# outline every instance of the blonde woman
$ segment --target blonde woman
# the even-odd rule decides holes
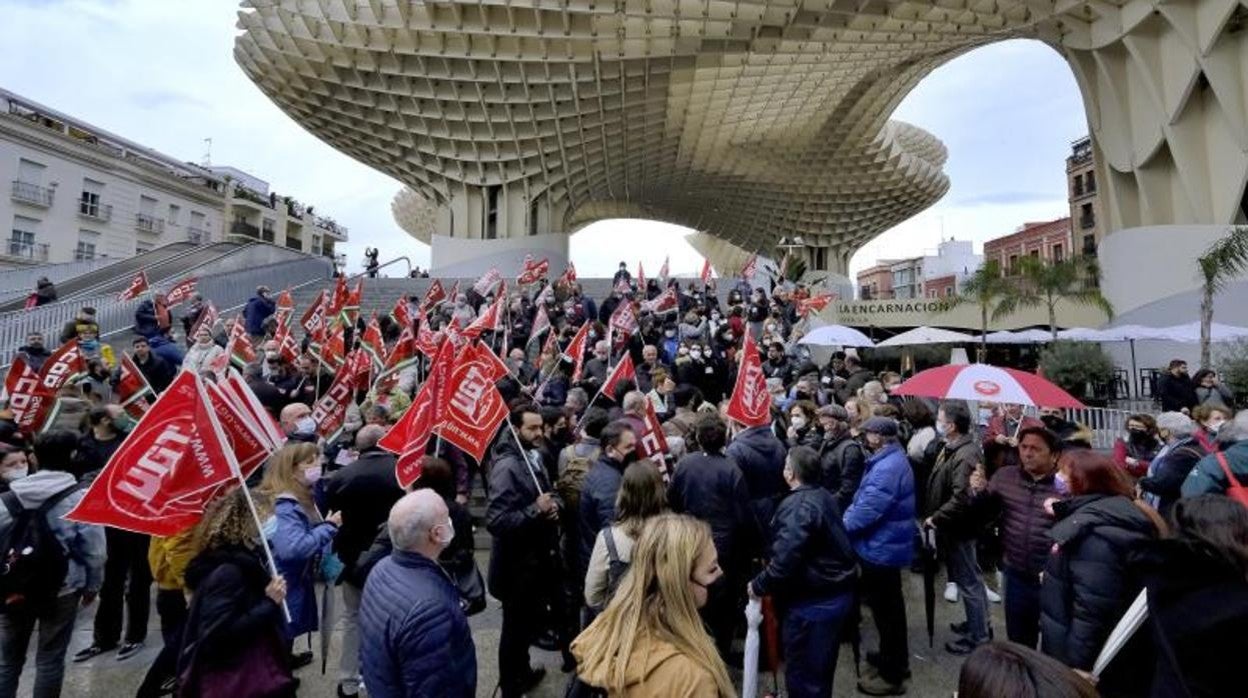
[[[290,621],[286,626],[286,634],[289,639],[318,629],[318,616],[314,585],[319,557],[326,552],[341,523],[341,514],[332,512],[322,520],[313,500],[312,491],[322,472],[322,456],[318,446],[308,443],[288,443],[271,457],[258,492],[268,516],[265,520],[263,532],[270,544],[279,573],[288,585],[286,602],[290,612]],[[294,657],[293,663],[297,667],[312,661],[310,652]]]
[[[716,698],[736,695],[726,669],[697,612],[707,601],[707,587],[722,576],[708,524],[691,517],[666,513],[649,520],[632,551],[631,565],[606,609],[571,645],[582,681],[607,690],[611,698]]]

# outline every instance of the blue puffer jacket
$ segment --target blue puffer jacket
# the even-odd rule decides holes
[[[890,443],[867,460],[862,481],[844,517],[845,527],[860,558],[869,563],[882,566],[899,567],[909,565],[913,558],[916,508],[913,474],[905,452],[897,443]]]
[[[263,335],[263,323],[270,316],[274,314],[276,308],[275,301],[257,295],[252,297],[245,306],[243,311],[245,327],[248,333],[252,335]]]
[[[281,494],[276,498],[274,515],[266,521],[264,533],[270,545],[278,571],[287,584],[286,604],[292,619],[286,626],[287,637],[292,638],[318,629],[318,612],[314,587],[319,554],[327,552],[338,528],[330,522],[311,523],[303,508],[291,494]]]
[[[466,618],[461,608],[459,593],[448,576],[433,560],[415,552],[395,551],[387,558],[379,562],[368,577],[360,607],[361,669],[368,695],[372,698],[422,697],[469,698],[475,695],[477,675],[476,650]]]

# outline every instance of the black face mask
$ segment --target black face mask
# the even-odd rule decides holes
[[[1064,426],[1066,422],[1062,417],[1055,415],[1045,415],[1040,418],[1047,428],[1055,431]]]
[[[1140,430],[1130,430],[1128,433],[1129,439],[1132,444],[1143,446],[1151,445],[1154,441],[1153,436],[1149,432]]]
[[[637,461],[638,459],[638,455],[635,450],[631,450],[624,454],[621,461],[624,466],[627,466]]]

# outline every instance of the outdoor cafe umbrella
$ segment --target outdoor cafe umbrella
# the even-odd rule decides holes
[[[821,326],[813,329],[804,335],[798,342],[800,344],[820,346],[868,347],[874,346],[872,340],[860,331],[846,326],[833,324]]]
[[[875,346],[882,348],[887,347],[929,344],[952,344],[971,343],[976,341],[976,337],[966,334],[932,327],[922,326],[899,334],[881,342]]]
[[[1068,408],[1084,408],[1083,404],[1064,390],[1040,376],[1018,370],[976,363],[963,365],[947,365],[925,370],[908,379],[894,391],[895,395],[976,401],[988,401],[1011,404]]]

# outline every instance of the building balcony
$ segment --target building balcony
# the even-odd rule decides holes
[[[346,241],[348,238],[348,229],[344,226],[339,225],[332,219],[326,217],[314,216],[312,222],[314,226],[324,231],[333,237],[341,241]]]
[[[260,239],[260,229],[256,226],[241,220],[236,220],[230,225],[230,234],[240,235],[256,239]]]
[[[1089,229],[1095,227],[1095,217],[1081,217],[1079,222],[1081,229]]]
[[[79,200],[79,215],[84,218],[99,222],[107,223],[111,220],[113,207],[108,205]]]
[[[136,214],[135,228],[140,232],[159,235],[164,233],[165,221],[148,214]]]
[[[261,231],[261,238],[264,242],[273,243],[275,242],[275,232],[271,229],[265,229]]]
[[[15,201],[29,205],[44,208],[51,208],[54,198],[54,189],[19,180],[12,180],[11,198]]]
[[[285,241],[285,247],[292,250],[301,251],[303,246],[301,240],[297,238],[293,238],[288,236]]]
[[[2,249],[6,256],[23,260],[42,263],[48,261],[49,255],[49,245],[45,243],[29,243],[10,239]]]
[[[204,244],[210,241],[210,236],[208,231],[203,229],[188,226],[186,229],[186,240],[195,244]]]

